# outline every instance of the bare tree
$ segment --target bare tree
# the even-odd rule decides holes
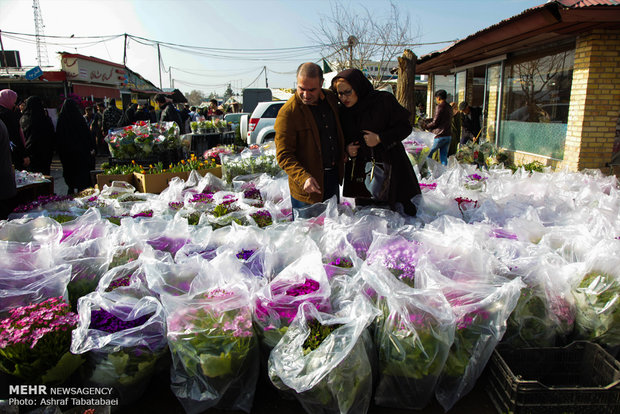
[[[414,36],[412,32],[409,14],[401,12],[394,3],[390,3],[389,13],[385,16],[379,16],[362,6],[356,8],[351,4],[330,1],[331,14],[321,16],[320,25],[310,33],[310,37],[324,46],[322,52],[325,59],[337,70],[342,70],[346,68],[357,68],[363,71],[368,68],[370,63],[378,62],[378,73],[382,74],[384,68],[390,69],[388,66],[396,61],[396,57],[402,53],[406,46],[410,46],[418,35]],[[387,79],[380,76],[371,79],[375,88],[382,87]]]
[[[186,95],[186,96],[188,100],[188,104],[192,106],[199,106],[204,100],[205,102],[205,97],[203,93],[201,91],[197,90],[193,90],[187,94]]]

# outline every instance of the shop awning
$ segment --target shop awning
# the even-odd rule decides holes
[[[91,95],[95,98],[111,98],[120,99],[120,93],[119,89],[101,86],[87,85],[85,84],[73,83],[73,92],[80,96],[86,97],[90,97]]]

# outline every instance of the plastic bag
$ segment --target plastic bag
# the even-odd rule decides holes
[[[252,326],[252,314],[247,288],[241,283],[232,281],[226,285],[215,281],[210,287],[203,285],[201,292],[193,295],[174,296],[164,295],[161,300],[167,312],[168,342],[172,357],[171,380],[171,389],[183,406],[187,413],[199,413],[213,407],[250,412],[258,375],[258,351],[256,338]]]
[[[51,244],[60,242],[62,238],[62,226],[56,221],[47,217],[38,217],[34,219],[30,220],[25,223],[21,223],[16,221],[9,221],[0,227],[0,240],[26,243],[33,242],[41,244]]]
[[[434,394],[436,384],[442,371],[454,338],[455,320],[450,304],[438,289],[408,289],[390,275],[387,270],[364,267],[361,273],[365,284],[364,291],[373,293],[382,312],[374,324],[374,339],[379,357],[379,379],[375,395],[376,405],[409,409],[422,409],[427,405]]]
[[[67,298],[67,285],[71,276],[71,266],[66,264],[61,264],[48,269],[42,269],[22,271],[18,270],[0,269],[0,316],[5,315],[8,310],[17,307],[40,302],[46,299],[57,297]]]
[[[594,248],[585,262],[575,265],[569,275],[576,307],[575,331],[578,337],[598,342],[615,354],[620,348],[620,255],[611,253],[616,249],[620,248],[620,241],[601,240]]]
[[[281,390],[294,389],[296,397],[307,412],[336,413],[365,413],[368,409],[372,393],[372,375],[371,366],[362,336],[368,326],[378,312],[362,295],[355,302],[335,315],[319,312],[312,304],[307,302],[301,305],[295,319],[282,339],[271,352],[268,365],[269,376],[274,384]]]
[[[458,400],[471,391],[491,356],[493,350],[502,337],[506,329],[506,321],[516,305],[521,289],[524,285],[520,278],[500,285],[484,284],[477,282],[456,282],[440,275],[422,260],[419,264],[416,276],[420,283],[419,288],[440,288],[451,305],[456,321],[455,337],[435,392],[436,398],[447,412]]]
[[[154,297],[135,298],[115,293],[92,293],[80,299],[79,304],[80,323],[72,333],[71,352],[75,354],[86,354],[86,361],[82,368],[83,385],[114,388],[114,397],[118,397],[121,406],[139,400],[146,389],[159,361],[167,352],[165,317],[162,305]]]
[[[281,338],[296,315],[299,307],[303,302],[311,302],[322,312],[330,311],[330,288],[325,271],[322,265],[318,249],[314,252],[306,253],[288,266],[267,285],[256,293],[256,300],[254,320],[260,340],[266,350],[271,350]]]

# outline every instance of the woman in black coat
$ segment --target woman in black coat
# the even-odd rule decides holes
[[[348,155],[351,159],[347,164],[345,176],[344,196],[354,196],[358,205],[376,205],[387,204],[394,211],[398,203],[402,204],[405,214],[415,217],[417,210],[411,199],[421,193],[418,181],[401,141],[411,133],[412,129],[409,119],[410,112],[401,106],[393,95],[387,92],[374,90],[371,83],[359,69],[348,69],[339,73],[332,81],[331,89],[337,93],[342,105],[340,115]],[[372,198],[365,185],[371,173],[371,163],[373,159],[377,163],[386,163],[391,169],[389,184],[381,199]]]
[[[59,113],[56,131],[57,141],[57,149],[63,168],[63,176],[68,187],[68,194],[72,194],[76,190],[81,191],[92,186],[90,171],[94,169],[95,165],[94,153],[96,148],[94,139],[82,114],[76,102],[71,99],[66,99]]]
[[[53,154],[55,137],[55,133],[53,124],[46,112],[41,98],[37,96],[31,96],[25,102],[25,108],[22,116],[20,122],[26,141],[26,149],[30,156],[31,161],[28,170],[35,172],[39,172],[45,175],[50,175],[50,170]]]

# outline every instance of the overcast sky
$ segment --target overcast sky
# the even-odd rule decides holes
[[[168,88],[172,78],[175,87],[184,92],[194,89],[222,93],[230,82],[234,89],[250,86],[265,87],[265,76],[260,72],[266,65],[269,87],[294,88],[294,71],[302,61],[318,61],[321,56],[311,35],[331,11],[330,0],[39,0],[46,36],[92,36],[92,39],[45,38],[49,65],[60,67],[57,52],[62,51],[92,56],[118,63],[123,62],[124,33],[148,40],[129,41],[126,65],[159,87],[160,79],[157,62],[157,48],[149,40],[185,46],[196,46],[223,50],[196,50],[166,46],[160,47],[163,62],[162,87]],[[419,33],[417,43],[440,42],[462,38],[546,1],[543,0],[392,0],[400,11],[409,14],[414,34]],[[34,13],[31,0],[0,0],[0,33],[5,50],[20,50],[22,66],[36,66],[37,52],[34,38],[5,32],[35,35]],[[363,6],[379,19],[388,15],[390,2],[383,0],[344,1],[350,9],[361,11]],[[412,47],[418,56],[443,48],[450,43]],[[230,49],[247,49],[233,52]]]

